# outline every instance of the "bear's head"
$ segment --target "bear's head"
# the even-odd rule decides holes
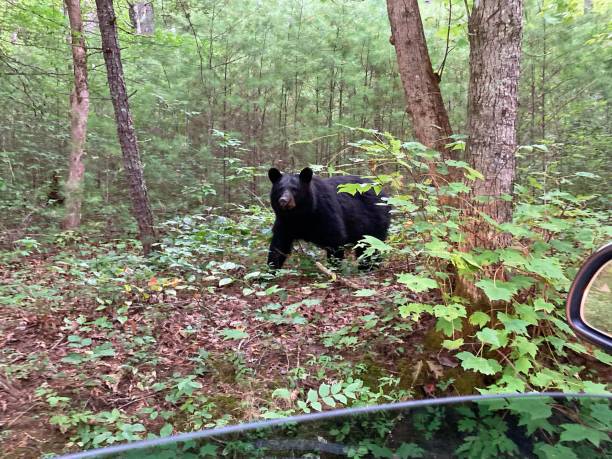
[[[284,214],[295,213],[307,210],[311,208],[313,203],[313,196],[311,192],[311,183],[313,175],[312,169],[306,167],[298,174],[282,174],[278,169],[274,168],[269,169],[268,176],[273,185],[271,193],[271,203],[272,207],[277,214]]]

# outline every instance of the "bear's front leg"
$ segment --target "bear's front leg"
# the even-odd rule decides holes
[[[292,248],[292,240],[280,232],[274,232],[269,250],[267,264],[274,269],[281,269]]]

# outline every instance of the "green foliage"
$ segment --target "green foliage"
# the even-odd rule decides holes
[[[162,238],[157,252],[147,259],[140,256],[130,212],[106,82],[98,34],[87,32],[92,103],[88,131],[82,229],[58,233],[63,208],[47,198],[53,172],[65,178],[69,143],[68,95],[72,86],[67,20],[59,2],[24,0],[0,8],[0,106],[0,245],[0,304],[7,317],[1,371],[9,382],[29,388],[44,380],[35,394],[37,418],[48,421],[65,442],[51,438],[48,448],[89,448],[262,417],[269,418],[341,407],[404,400],[419,394],[518,392],[552,390],[606,393],[608,383],[595,365],[610,365],[610,356],[579,343],[564,321],[563,301],[580,261],[612,236],[609,207],[609,7],[601,2],[587,15],[576,1],[527,2],[522,67],[517,185],[513,199],[514,219],[501,225],[482,213],[482,224],[513,236],[508,248],[463,250],[465,217],[447,202],[464,202],[481,173],[470,166],[464,136],[454,136],[449,146],[461,159],[443,161],[438,153],[406,138],[405,103],[387,34],[388,26],[384,2],[243,1],[238,9],[230,2],[155,2],[156,32],[152,37],[139,37],[122,26],[120,33],[127,82],[150,195]],[[384,187],[395,218],[388,241],[367,237],[361,242],[367,256],[382,256],[386,263],[381,275],[359,278],[360,288],[341,297],[344,288],[313,270],[308,256],[296,257],[301,271],[268,272],[264,264],[273,216],[265,204],[269,185],[264,171],[273,162],[286,170],[309,164],[321,175],[357,173],[373,178],[374,184],[342,186],[339,191],[353,195]],[[607,445],[611,411],[605,403],[565,407],[585,422],[559,422],[552,401],[509,401],[503,411],[459,412],[457,429],[466,437],[455,453],[463,458],[521,455],[509,432],[512,420],[539,437],[533,452],[540,457],[597,457]],[[421,4],[426,34],[435,68],[445,59],[442,92],[454,127],[464,126],[469,42],[462,1]],[[389,422],[365,423],[379,433],[367,439],[347,425],[329,430],[330,439],[351,439],[347,454],[352,457],[420,457],[424,450],[416,440],[391,447],[382,443]],[[424,440],[432,439],[444,421],[444,410],[432,409],[418,415],[414,427]],[[254,446],[239,441],[201,446],[200,455],[253,455]],[[453,281],[456,274],[472,280],[485,301],[477,305],[457,295]],[[121,24],[129,24],[126,4],[115,2]],[[17,338],[38,344],[35,350],[13,346]],[[464,180],[449,176],[449,169],[461,170]],[[439,184],[427,176],[435,169]]]

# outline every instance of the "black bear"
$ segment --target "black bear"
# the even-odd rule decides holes
[[[271,204],[276,216],[268,258],[268,265],[275,269],[281,268],[291,250],[293,241],[300,240],[311,242],[326,250],[329,260],[342,259],[344,255],[344,246],[355,244],[367,234],[382,240],[386,238],[390,222],[389,208],[382,200],[383,194],[377,194],[371,189],[364,193],[358,193],[353,196],[347,193],[338,193],[337,185],[351,183],[368,183],[372,181],[356,176],[339,176],[325,179],[313,175],[313,170],[307,167],[298,174],[282,174],[277,168],[271,168],[268,172],[268,176],[273,185],[271,193]],[[373,260],[360,259],[360,269],[370,269]],[[357,247],[356,254],[360,257],[363,253],[363,249]]]

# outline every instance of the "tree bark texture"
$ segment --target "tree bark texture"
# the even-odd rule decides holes
[[[108,82],[116,120],[118,136],[123,156],[125,170],[128,183],[133,212],[139,228],[139,237],[143,245],[144,254],[149,253],[156,238],[150,206],[139,151],[136,134],[130,111],[121,58],[116,25],[116,18],[113,6],[112,0],[96,0],[97,10],[101,36],[104,59],[106,64]]]
[[[85,154],[84,148],[86,140],[89,105],[89,96],[87,70],[87,54],[81,9],[80,0],[64,0],[69,19],[71,32],[71,45],[73,61],[74,86],[70,96],[71,116],[71,147],[69,163],[69,174],[65,186],[66,202],[66,214],[61,226],[65,229],[74,229],[80,225],[82,200],[82,188],[85,166],[83,161]]]
[[[495,249],[508,246],[512,240],[511,235],[497,230],[483,220],[481,213],[487,214],[498,223],[512,221],[512,200],[504,197],[512,195],[515,176],[517,137],[518,88],[520,68],[522,21],[522,0],[476,0],[468,22],[470,45],[470,76],[468,96],[468,127],[469,137],[466,150],[471,166],[483,174],[484,179],[475,181],[472,186],[472,199],[468,200],[463,210],[467,220],[464,226],[467,236],[463,249],[468,251],[474,248]],[[457,293],[470,298],[477,304],[488,302],[482,292],[468,279],[460,278],[457,287]],[[502,280],[506,275],[502,271],[496,277]]]
[[[470,77],[468,97],[468,125],[469,139],[467,145],[467,153],[472,166],[483,174],[485,178],[474,183],[473,190],[474,197],[487,197],[489,201],[484,203],[474,202],[476,210],[484,211],[499,223],[510,221],[512,217],[512,202],[499,197],[512,194],[515,176],[517,137],[518,89],[520,70],[522,19],[522,0],[482,0],[475,2],[468,24],[470,43]],[[496,241],[487,238],[485,233],[482,243],[496,245]]]
[[[390,41],[395,47],[399,71],[405,94],[408,111],[411,117],[415,136],[418,141],[430,148],[440,151],[445,158],[450,158],[453,153],[444,147],[449,141],[452,131],[447,111],[442,98],[439,85],[439,77],[434,73],[429,55],[417,0],[387,0],[387,7],[392,33]]]

